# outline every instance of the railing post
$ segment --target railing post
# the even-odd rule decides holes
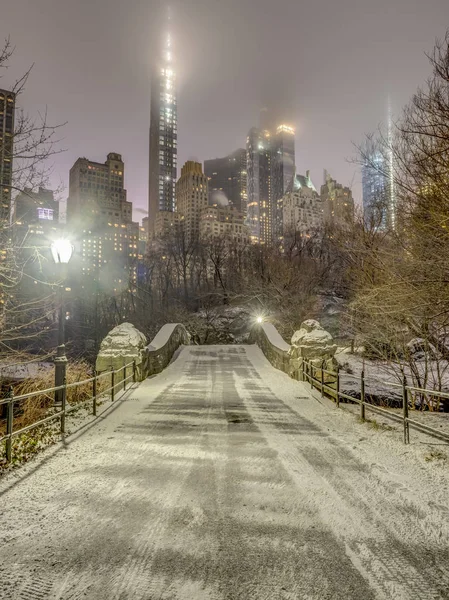
[[[403,415],[404,437],[404,444],[410,444],[409,435],[408,409],[408,401],[407,380],[404,374],[403,381]]]
[[[124,358],[123,377],[123,390],[126,391],[126,375],[127,369],[125,360]]]
[[[340,370],[339,365],[337,365],[336,372],[336,405],[338,409],[339,407],[339,403],[340,383]]]
[[[310,379],[309,379],[312,391],[313,389],[313,366],[310,360],[309,362],[309,367],[310,369],[309,373]]]
[[[133,383],[136,383],[136,360],[134,360],[133,363]]]
[[[61,433],[64,434],[65,432],[66,409],[67,385],[67,382],[66,377],[64,377],[63,382],[62,396],[61,397],[62,402],[61,423]]]
[[[324,371],[323,369],[324,361],[322,361],[321,368],[321,397],[324,397]]]
[[[9,392],[9,401],[7,405],[7,421],[6,434],[10,436],[6,440],[6,458],[7,462],[11,462],[12,458],[12,444],[13,422],[14,400],[13,388],[10,385]]]
[[[115,398],[115,371],[112,367],[111,374],[111,402],[114,402]]]
[[[364,372],[362,369],[361,378],[361,394],[360,413],[360,417],[362,421],[365,421],[365,377]]]
[[[98,371],[94,370],[93,386],[92,390],[93,398],[93,415],[96,416],[97,414],[97,404],[96,400],[97,396],[97,372]]]

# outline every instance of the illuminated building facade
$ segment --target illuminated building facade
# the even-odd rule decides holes
[[[283,198],[292,179],[295,171],[295,131],[293,127],[282,123],[276,128],[274,133],[256,128],[251,129],[247,138],[247,212],[246,221],[250,231],[250,238],[253,243],[270,244],[278,244],[282,242],[283,228]]]
[[[295,170],[295,129],[287,124],[282,124],[277,127],[275,134],[271,138],[271,198],[273,241],[275,243],[282,241],[283,229],[283,198],[292,180]]]
[[[13,243],[23,270],[23,276],[14,291],[14,299],[18,306],[23,305],[31,299],[38,310],[42,311],[42,305],[39,301],[44,302],[48,306],[51,289],[48,284],[58,280],[58,274],[50,251],[51,243],[62,235],[62,226],[59,221],[59,202],[55,200],[53,191],[40,187],[36,193],[27,188],[14,198],[14,211],[12,223]]]
[[[232,205],[240,212],[246,213],[247,203],[247,155],[245,149],[239,149],[229,155],[222,158],[211,159],[204,161],[204,171],[209,183],[209,194],[211,195],[217,191],[223,192]]]
[[[14,214],[13,223],[15,227],[32,226],[36,225],[45,227],[47,224],[54,225],[59,223],[59,202],[55,200],[53,191],[40,187],[38,192],[34,192],[30,189],[26,189],[15,198],[14,203]]]
[[[87,287],[86,276],[101,282],[102,291],[110,293],[123,291],[128,289],[129,282],[136,279],[136,267],[138,255],[139,225],[132,221],[132,203],[127,201],[124,186],[124,164],[120,154],[110,152],[105,163],[94,162],[80,157],[70,169],[69,196],[67,204],[67,227],[74,239],[78,251],[71,263],[75,260],[81,261],[76,270],[81,274],[81,288]]]
[[[176,205],[177,213],[183,217],[187,239],[196,241],[199,237],[199,228],[201,211],[208,206],[209,193],[208,182],[208,178],[203,172],[201,163],[191,161],[187,161],[181,171],[181,176],[176,184]]]
[[[152,240],[156,240],[171,234],[180,224],[182,220],[182,216],[178,212],[164,211],[158,211],[156,214],[154,229],[154,235]]]
[[[0,90],[0,186],[0,227],[9,224],[11,212],[11,195],[13,156],[14,122],[15,110],[15,93],[5,90]]]
[[[324,222],[332,226],[344,227],[353,222],[354,218],[354,202],[351,190],[336,181],[325,171],[325,182],[321,187],[321,191],[320,195],[323,203],[323,208]]]
[[[10,232],[9,227],[11,215],[11,192],[13,160],[14,121],[15,111],[15,93],[5,90],[0,90],[0,262],[6,261],[7,257],[8,240],[10,239]],[[0,280],[0,321],[3,321],[6,298]]]
[[[309,171],[307,171],[305,176],[295,174],[283,198],[283,242],[287,242],[298,234],[305,235],[322,228],[323,224],[323,203],[311,180]]]
[[[249,230],[250,241],[253,243],[270,244],[272,240],[272,231],[271,184],[271,147],[270,132],[253,127],[247,135],[247,193],[248,199],[247,203],[246,224]]]
[[[149,157],[149,203],[148,222],[150,238],[154,233],[155,220],[157,211],[175,212],[175,184],[177,176],[177,111],[176,78],[173,62],[172,37],[167,33],[165,40],[163,51],[158,61],[154,64],[151,79],[151,101],[150,124]]]
[[[387,222],[388,194],[388,178],[386,173],[384,156],[378,151],[373,151],[367,156],[362,168],[362,188],[364,219],[367,226],[376,226],[381,229],[385,229]]]
[[[208,207],[202,210],[200,218],[200,238],[211,241],[215,238],[223,237],[230,241],[233,245],[242,246],[246,245],[249,240],[248,229],[245,224],[245,218],[243,213],[231,205],[227,204],[214,203],[211,201]]]

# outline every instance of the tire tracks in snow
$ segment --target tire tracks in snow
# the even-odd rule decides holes
[[[316,507],[324,522],[345,542],[346,552],[354,565],[363,575],[375,591],[378,598],[401,600],[416,598],[426,600],[449,599],[449,574],[437,564],[440,550],[447,556],[447,549],[440,542],[433,548],[423,545],[423,536],[429,533],[419,522],[420,510],[408,496],[408,504],[398,503],[397,489],[392,493],[385,480],[374,474],[342,445],[280,400],[273,391],[269,391],[261,385],[245,390],[244,382],[238,381],[238,386],[255,421],[276,450],[290,475],[301,489],[315,499]],[[431,511],[434,519],[441,518],[437,511]],[[409,548],[414,543],[414,552]]]

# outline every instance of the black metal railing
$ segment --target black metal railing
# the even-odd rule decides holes
[[[426,389],[408,385],[405,375],[401,384],[392,382],[382,382],[384,385],[401,390],[402,396],[402,415],[396,414],[386,408],[378,406],[366,401],[365,376],[363,370],[360,376],[346,374],[344,375],[360,381],[360,399],[341,391],[341,381],[340,370],[334,371],[327,370],[323,366],[317,366],[303,359],[299,373],[299,378],[310,383],[311,387],[320,391],[321,395],[332,399],[339,408],[341,399],[360,405],[360,417],[362,421],[366,421],[366,409],[377,413],[391,420],[402,424],[404,444],[410,443],[410,428],[415,429],[420,432],[445,441],[449,443],[449,435],[434,428],[410,418],[409,413],[409,403],[410,395],[413,391],[423,396],[428,395],[434,398],[449,399],[449,393]]]
[[[92,415],[97,416],[98,399],[110,393],[111,402],[114,402],[117,392],[126,390],[127,383],[131,381],[135,383],[137,379],[136,361],[133,361],[117,369],[112,369],[99,374],[95,373],[93,377],[79,382],[69,383],[65,380],[63,385],[15,396],[11,386],[7,397],[0,400],[0,406],[7,404],[6,415],[6,433],[0,438],[0,442],[6,442],[6,461],[10,462],[12,458],[12,439],[44,424],[60,419],[60,433],[65,434],[66,416],[83,405],[92,402]],[[48,416],[19,429],[14,430],[14,405],[35,396],[55,394],[62,389],[62,403],[56,406],[59,410]],[[92,396],[67,408],[67,390],[92,383]],[[106,377],[110,377],[111,384],[107,389],[102,389],[99,396],[97,392],[99,388],[98,383]],[[123,377],[118,380],[117,375],[123,372]]]

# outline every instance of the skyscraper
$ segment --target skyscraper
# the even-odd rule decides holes
[[[15,254],[22,269],[23,274],[13,292],[13,297],[16,304],[20,306],[32,300],[30,306],[32,313],[26,312],[26,319],[32,320],[30,315],[37,313],[39,327],[42,327],[43,305],[48,305],[50,293],[49,283],[54,283],[58,278],[50,248],[52,242],[60,237],[62,232],[62,227],[59,222],[59,202],[55,200],[53,191],[40,187],[37,192],[27,188],[14,198],[14,214],[12,228]]]
[[[273,136],[269,131],[253,128],[249,132],[247,139],[247,193],[248,197],[247,224],[250,230],[250,238],[253,243],[276,244],[282,241],[283,229],[283,213],[282,200],[293,178],[295,171],[295,129],[289,125],[281,124],[276,128]]]
[[[193,161],[187,161],[182,168],[181,175],[176,184],[176,198],[177,212],[184,217],[186,235],[188,240],[197,240],[199,236],[200,217],[202,210],[208,206],[208,180],[206,176],[203,172],[201,164]]]
[[[381,142],[368,138],[363,145],[361,154],[363,158],[362,171],[362,186],[364,219],[367,226],[378,228],[382,230],[390,229],[395,230],[397,223],[397,208],[395,188],[394,137],[394,132],[391,103],[388,98],[388,117],[386,131]]]
[[[271,139],[271,199],[273,238],[273,242],[276,243],[282,239],[283,231],[283,211],[282,200],[291,182],[295,172],[295,129],[287,124],[282,124],[277,127],[275,134]]]
[[[248,197],[246,221],[248,227],[251,243],[271,244],[272,238],[271,177],[271,152],[270,133],[253,127],[248,134],[247,141],[247,193]]]
[[[362,167],[362,188],[363,202],[364,220],[367,226],[385,229],[387,225],[388,218],[388,192],[389,188],[386,162],[383,155],[378,149],[372,148],[366,148],[364,163]]]
[[[132,222],[132,203],[127,201],[124,186],[124,163],[120,154],[110,152],[105,163],[92,162],[86,158],[79,158],[71,168],[69,182],[69,196],[67,204],[67,223],[69,230],[77,234],[75,242],[78,247],[77,257],[81,262],[78,270],[81,276],[81,287],[89,276],[96,280],[100,277],[104,291],[115,292],[128,289],[130,278],[135,279],[138,250],[139,230],[138,223]]]
[[[209,192],[211,196],[217,191],[221,191],[225,194],[227,198],[238,211],[246,213],[247,195],[247,158],[245,149],[239,149],[225,157],[207,160],[204,161],[204,172],[208,179],[209,183]]]
[[[7,249],[10,236],[11,196],[13,158],[14,123],[15,107],[15,93],[5,90],[0,90],[0,264],[7,260]],[[0,277],[0,324],[4,316],[5,299],[5,295],[1,279]]]
[[[354,219],[354,202],[351,189],[339,183],[335,180],[325,171],[325,181],[321,188],[321,199],[323,203],[324,222],[330,225],[344,227],[352,223]]]
[[[153,235],[156,215],[158,211],[174,212],[175,208],[175,184],[177,176],[177,113],[176,74],[174,68],[172,36],[166,33],[162,52],[158,59],[153,65],[151,79],[151,101],[149,151],[149,209],[148,213],[149,235]]]
[[[310,176],[310,172],[306,170],[306,176],[295,174],[283,198],[283,237],[284,245],[292,239],[296,239],[297,234],[306,235],[321,228],[323,224],[323,203],[312,182]]]
[[[0,229],[8,225],[10,220],[11,206],[12,165],[13,161],[14,118],[15,110],[15,94],[10,91],[0,89],[0,186]]]

